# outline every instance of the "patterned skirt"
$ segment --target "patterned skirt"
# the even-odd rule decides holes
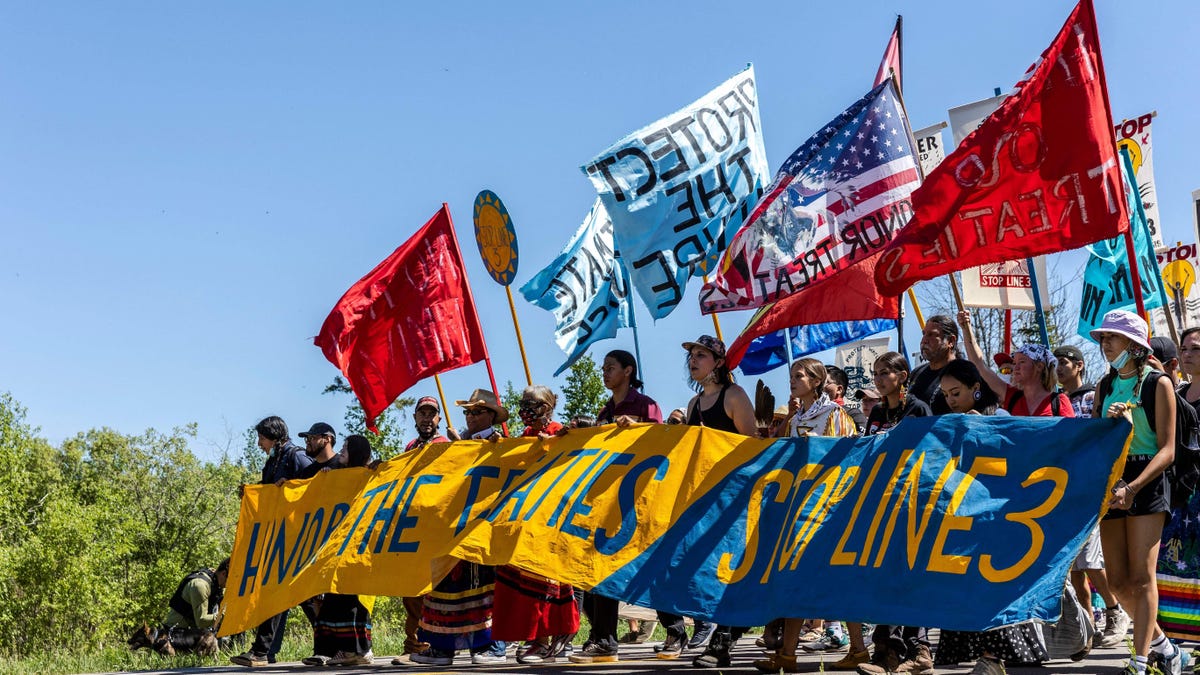
[[[986,652],[1006,662],[1027,664],[1038,663],[1049,660],[1049,655],[1038,634],[1037,628],[1031,623],[1027,622],[991,630],[979,632],[942,631],[940,637],[935,659],[935,665],[947,665],[975,661]]]
[[[477,649],[490,645],[492,641],[493,602],[495,583],[494,567],[459,561],[446,577],[441,580],[429,595],[425,596],[419,629],[420,639],[435,649],[448,652]]]
[[[1156,574],[1159,596],[1158,623],[1169,637],[1191,641],[1200,641],[1200,492],[1193,495],[1186,506],[1174,509],[1162,535]]]
[[[573,587],[536,575],[532,575],[511,566],[496,567],[494,622],[492,630],[493,639],[507,641],[524,641],[563,635],[571,635],[579,631],[579,612],[573,596]]]
[[[364,654],[371,650],[372,640],[371,634],[372,628],[370,612],[360,601],[358,596],[326,593],[323,597],[318,614],[313,624],[314,636],[314,654],[332,657],[341,652]]]

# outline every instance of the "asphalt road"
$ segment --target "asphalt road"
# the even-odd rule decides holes
[[[535,665],[521,665],[510,655],[508,665],[474,666],[469,657],[461,654],[452,667],[392,666],[392,656],[377,655],[373,665],[350,668],[307,667],[298,662],[272,664],[267,667],[250,669],[232,665],[226,666],[138,672],[176,674],[180,673],[197,674],[247,672],[265,675],[320,673],[324,675],[348,675],[368,673],[471,673],[477,675],[487,672],[502,674],[521,673],[572,673],[576,675],[633,675],[667,673],[688,674],[713,673],[758,673],[751,661],[762,657],[763,651],[754,644],[755,636],[746,636],[734,648],[732,667],[718,670],[702,670],[691,667],[691,655],[699,652],[685,652],[684,657],[676,660],[660,660],[655,658],[651,643],[640,645],[621,645],[620,662],[604,664],[572,664],[561,658],[557,663]],[[1015,675],[1049,675],[1055,673],[1068,673],[1082,675],[1119,673],[1129,658],[1128,651],[1114,648],[1093,650],[1088,657],[1078,663],[1065,660],[1052,661],[1037,667],[1009,668],[1008,673]],[[832,652],[824,654],[802,654],[798,659],[803,672],[821,673],[823,664],[839,660],[844,652]],[[972,663],[956,667],[937,667],[937,675],[971,673]],[[1186,652],[1192,646],[1184,646]]]

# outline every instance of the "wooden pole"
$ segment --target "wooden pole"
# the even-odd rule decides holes
[[[513,296],[509,285],[504,285],[518,342],[519,349],[528,385],[532,386],[532,380],[528,362],[516,311]]]
[[[449,414],[449,410],[440,378],[440,375],[435,374],[434,377],[447,427],[452,428],[453,424]]]
[[[722,341],[724,344],[722,333],[716,311],[709,315],[712,319],[717,339]],[[705,284],[709,283],[709,278],[707,274],[704,274],[703,279]],[[788,348],[790,353],[790,344]]]

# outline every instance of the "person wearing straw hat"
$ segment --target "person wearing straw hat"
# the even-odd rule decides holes
[[[1158,612],[1158,590],[1155,571],[1163,531],[1171,505],[1170,485],[1164,473],[1173,462],[1175,453],[1176,399],[1170,379],[1150,366],[1151,346],[1146,322],[1134,313],[1115,309],[1106,314],[1100,327],[1089,333],[1098,342],[1111,368],[1098,387],[1093,416],[1124,417],[1133,423],[1133,435],[1127,447],[1124,473],[1113,489],[1108,504],[1109,510],[1101,522],[1101,539],[1109,581],[1121,604],[1133,614],[1133,656],[1125,672],[1136,674],[1145,673],[1152,659],[1163,673],[1180,673],[1182,653],[1165,635],[1156,620]],[[1154,420],[1148,420],[1143,383],[1148,380],[1152,384]]]
[[[465,432],[465,439],[477,440],[498,437],[499,433],[495,427],[504,423],[509,419],[509,411],[498,403],[495,393],[489,389],[479,388],[472,392],[468,399],[455,401],[455,405],[462,407],[467,424]]]

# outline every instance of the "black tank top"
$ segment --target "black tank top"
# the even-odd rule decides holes
[[[704,426],[720,430],[737,433],[738,431],[733,419],[728,416],[724,409],[724,399],[728,385],[722,387],[715,403],[709,409],[701,409],[698,399],[689,416],[687,424],[695,426]]]

